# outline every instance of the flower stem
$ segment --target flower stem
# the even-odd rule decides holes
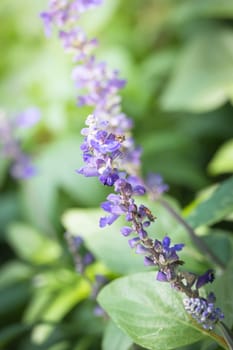
[[[193,228],[175,211],[166,200],[165,200],[161,198],[158,200],[163,207],[183,226],[190,236],[193,242],[202,253],[208,257],[211,262],[218,266],[221,270],[225,270],[225,266],[223,263],[213,252],[204,241],[204,240],[197,236]]]
[[[231,330],[225,325],[226,324],[222,322],[218,322],[218,327],[222,334],[224,339],[226,342],[228,346],[229,350],[233,350],[233,334]]]

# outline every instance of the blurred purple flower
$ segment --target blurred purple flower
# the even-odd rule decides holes
[[[9,159],[12,164],[11,167],[10,172],[13,177],[19,179],[25,179],[29,178],[33,176],[37,173],[36,168],[32,163],[30,157],[23,152],[21,146],[20,142],[16,136],[18,129],[23,128],[28,128],[33,126],[39,121],[40,117],[40,113],[38,109],[34,107],[32,107],[19,114],[13,119],[6,116],[4,112],[0,112],[0,144],[1,148],[0,155],[2,154],[3,157]]]

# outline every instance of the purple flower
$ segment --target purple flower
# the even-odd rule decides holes
[[[133,229],[131,227],[125,226],[121,228],[121,231],[122,235],[127,236],[129,236],[133,231]]]
[[[150,194],[151,197],[155,200],[163,193],[169,190],[169,186],[163,182],[163,179],[160,174],[149,173],[147,177],[146,182],[147,189]]]
[[[94,262],[95,262],[95,258],[93,255],[86,247],[84,239],[80,236],[74,236],[70,233],[66,231],[65,236],[66,240],[70,251],[72,255],[76,270],[78,273],[83,274],[85,273],[86,268]]]
[[[80,15],[82,13],[93,7],[97,6],[101,4],[102,0],[50,0],[49,4],[49,8],[47,12],[42,12],[40,15],[44,23],[45,31],[46,35],[51,35],[52,26],[54,25],[58,27],[63,27],[68,24],[76,22]]]
[[[74,54],[74,61],[82,61],[89,57],[89,56],[93,50],[97,45],[97,40],[95,39],[88,40],[85,33],[80,28],[76,28],[69,31],[60,31],[59,34],[60,39],[62,40],[65,51],[69,52]]]
[[[224,318],[224,315],[220,309],[215,307],[214,303],[212,302],[213,298],[213,293],[212,293],[206,298],[208,299],[197,297],[199,298],[185,298],[183,301],[185,309],[204,329],[209,330],[213,330],[214,327],[216,323]]]
[[[168,282],[168,280],[167,275],[163,272],[162,271],[158,271],[156,278],[158,281],[163,282]]]
[[[31,159],[27,156],[23,154],[19,155],[11,167],[10,172],[13,177],[19,179],[26,179],[31,178],[31,177],[36,175],[37,173],[36,167],[31,163]]]
[[[214,280],[215,279],[214,272],[212,269],[210,269],[206,271],[203,275],[199,276],[196,282],[196,288],[198,289],[202,287],[204,285],[208,283],[212,283]]]
[[[84,266],[86,267],[93,263],[95,260],[95,259],[92,253],[90,252],[88,252],[83,256],[82,261]]]
[[[135,254],[147,254],[148,253],[148,249],[146,248],[141,244],[137,244],[135,252],[137,253]]]
[[[34,107],[30,107],[16,116],[15,121],[16,126],[26,128],[34,126],[39,121],[41,116],[40,111],[38,108]]]
[[[1,151],[0,155],[10,160],[11,164],[10,172],[13,177],[19,179],[27,179],[33,176],[37,173],[36,168],[32,163],[30,157],[24,153],[21,147],[20,140],[18,140],[16,136],[17,130],[21,127],[30,127],[37,123],[40,117],[39,111],[34,106],[21,113],[17,115],[15,119],[11,119],[6,116],[2,111],[0,114],[0,141]]]
[[[162,242],[163,252],[166,261],[172,262],[178,260],[179,258],[176,252],[182,250],[182,249],[184,246],[184,244],[177,244],[172,247],[170,247],[171,240],[170,239],[167,235],[166,238],[165,236]]]
[[[108,215],[110,216],[100,218],[99,225],[102,228],[108,225],[110,225],[118,219],[119,215],[111,214],[113,215]]]
[[[132,249],[136,247],[137,245],[138,243],[139,245],[140,239],[139,237],[135,237],[131,239],[128,241],[129,244]]]

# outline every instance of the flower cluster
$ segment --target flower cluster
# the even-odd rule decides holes
[[[100,227],[110,225],[120,216],[124,216],[127,223],[120,232],[127,237],[133,235],[129,240],[130,247],[135,249],[136,253],[145,255],[144,261],[146,265],[155,265],[158,269],[157,280],[170,283],[173,288],[186,294],[188,298],[185,303],[187,311],[202,324],[203,328],[212,329],[207,320],[213,319],[212,325],[223,317],[214,307],[213,300],[200,298],[199,289],[205,284],[213,281],[214,276],[212,270],[208,270],[204,275],[200,276],[187,272],[180,272],[178,268],[184,262],[178,257],[178,252],[182,250],[184,244],[177,244],[171,247],[171,240],[167,236],[161,241],[152,239],[148,236],[147,229],[155,219],[149,208],[135,201],[135,196],[139,196],[148,192],[154,200],[167,189],[160,176],[156,175],[150,175],[146,182],[139,177],[141,149],[135,145],[131,134],[132,122],[121,110],[121,99],[119,92],[125,85],[125,81],[119,78],[118,71],[110,69],[105,62],[97,62],[96,58],[91,54],[97,43],[96,39],[89,40],[80,28],[75,28],[73,24],[79,18],[81,13],[97,4],[101,1],[75,0],[50,0],[49,11],[42,14],[47,32],[51,30],[53,24],[61,29],[59,35],[66,51],[72,52],[76,65],[72,74],[76,87],[83,92],[78,98],[78,106],[88,105],[93,107],[93,114],[86,119],[86,127],[81,131],[84,138],[81,148],[85,165],[77,172],[88,177],[96,176],[103,185],[114,187],[114,191],[101,206],[107,212],[107,216],[100,218]],[[201,306],[199,313],[201,317],[197,318],[197,310],[195,306],[198,300]]]
[[[213,330],[215,324],[220,320],[224,318],[224,315],[220,309],[221,308],[216,308],[214,304],[216,298],[215,297],[213,293],[209,293],[207,297],[208,298],[188,298],[183,300],[184,306],[186,311],[200,324],[201,324],[204,329],[209,330]]]
[[[17,131],[21,128],[28,128],[33,126],[39,121],[40,117],[40,113],[38,109],[34,107],[32,107],[19,114],[13,119],[8,118],[4,112],[0,112],[0,143],[1,147],[0,154],[5,158],[9,159],[12,163],[10,172],[13,177],[20,179],[24,178],[28,178],[36,174],[36,170],[34,165],[32,163],[30,157],[23,152],[21,148],[20,142],[17,137]]]

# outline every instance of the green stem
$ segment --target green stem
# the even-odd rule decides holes
[[[229,350],[233,350],[233,334],[231,330],[224,324],[226,323],[220,322],[218,323],[218,327],[222,334],[224,339],[226,342]]]
[[[197,247],[204,255],[208,257],[211,262],[216,265],[222,270],[224,270],[225,266],[219,258],[214,254],[212,250],[210,250],[208,246],[201,238],[197,236],[193,228],[175,211],[166,200],[165,200],[161,198],[158,200],[163,207],[184,227],[190,236],[193,242]]]

